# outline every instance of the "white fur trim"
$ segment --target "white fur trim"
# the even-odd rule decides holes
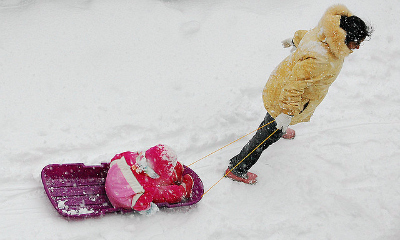
[[[136,163],[139,165],[140,169],[144,171],[147,175],[154,179],[161,177],[153,170],[153,169],[150,165],[150,163],[146,157],[145,154],[145,152],[141,152],[137,157],[136,159]]]

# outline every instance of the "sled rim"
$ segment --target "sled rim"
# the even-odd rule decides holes
[[[126,213],[134,211],[133,209],[114,208],[106,195],[104,187],[105,181],[109,167],[109,163],[101,163],[101,165],[86,165],[82,163],[72,163],[70,164],[50,164],[44,167],[41,172],[41,177],[45,192],[52,205],[60,215],[67,218],[78,219],[102,216],[108,213],[119,212]],[[204,187],[200,178],[193,170],[185,165],[183,174],[190,174],[193,178],[194,183],[191,198],[185,201],[173,204],[167,203],[155,203],[160,208],[172,208],[190,206],[199,202],[202,198],[204,191]],[[82,204],[78,203],[82,200]]]

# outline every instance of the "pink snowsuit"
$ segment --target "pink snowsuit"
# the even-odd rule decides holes
[[[112,158],[105,185],[105,190],[110,201],[114,207],[121,207],[127,209],[133,209],[137,211],[149,210],[151,202],[156,203],[160,203],[164,202],[171,203],[176,203],[182,201],[186,194],[185,186],[179,185],[182,181],[183,166],[178,162],[174,151],[164,145],[158,145],[149,149],[145,152],[125,152],[117,155]],[[146,166],[140,165],[145,161]]]

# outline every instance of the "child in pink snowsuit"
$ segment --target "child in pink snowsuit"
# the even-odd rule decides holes
[[[160,144],[153,147],[144,152],[126,152],[119,154],[112,158],[105,185],[105,190],[110,201],[114,207],[129,209],[133,209],[137,211],[147,212],[151,211],[154,212],[158,210],[157,206],[153,203],[177,203],[190,196],[193,188],[193,178],[187,174],[183,176],[183,165],[177,161],[177,157],[174,151],[169,147]]]

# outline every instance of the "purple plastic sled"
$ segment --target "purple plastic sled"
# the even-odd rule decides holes
[[[42,168],[41,176],[45,191],[50,201],[54,207],[62,216],[70,218],[84,218],[101,216],[107,213],[118,212],[129,212],[134,210],[118,208],[114,208],[107,197],[105,190],[105,181],[109,167],[109,163],[104,163],[94,166],[87,166],[82,163],[75,163],[71,164],[52,164]],[[163,208],[170,208],[188,206],[195,204],[200,201],[204,192],[203,183],[197,174],[187,166],[184,166],[184,174],[189,174],[194,178],[194,183],[192,197],[186,201],[174,204],[164,203],[157,203],[158,207]]]

